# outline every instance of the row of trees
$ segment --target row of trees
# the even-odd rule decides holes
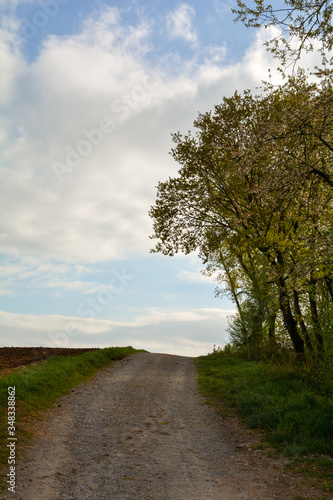
[[[179,133],[172,135],[175,146],[172,150],[173,157],[180,165],[178,176],[158,184],[156,204],[149,210],[154,222],[154,237],[159,240],[154,250],[170,256],[179,251],[186,253],[198,251],[206,267],[206,273],[218,273],[218,281],[223,282],[238,310],[229,331],[234,344],[249,345],[260,345],[264,342],[274,346],[284,344],[292,346],[299,360],[307,364],[309,359],[322,360],[328,352],[333,353],[333,90],[332,73],[326,69],[324,76],[315,83],[309,83],[302,71],[287,78],[285,84],[275,87],[267,84],[261,95],[254,95],[249,91],[226,98],[211,112],[200,114],[194,123],[197,133],[183,136]]]

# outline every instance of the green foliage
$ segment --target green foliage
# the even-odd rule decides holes
[[[263,342],[259,344],[252,344],[236,346],[228,343],[224,348],[219,348],[220,350],[212,353],[211,356],[224,357],[237,357],[237,358],[249,361],[260,361],[276,363],[280,363],[286,365],[295,366],[297,363],[297,358],[294,351],[291,346],[282,346],[278,344],[272,344],[268,342]]]

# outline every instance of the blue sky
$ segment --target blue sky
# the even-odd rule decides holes
[[[2,73],[0,97],[4,117],[0,137],[2,153],[0,162],[2,215],[0,233],[2,251],[1,346],[61,346],[68,347],[130,345],[153,351],[195,356],[212,350],[213,344],[222,345],[227,342],[227,318],[234,312],[234,306],[227,298],[219,299],[214,297],[215,281],[200,274],[201,263],[197,255],[166,257],[150,253],[152,224],[147,212],[154,202],[157,182],[176,174],[177,166],[168,153],[172,147],[171,132],[190,130],[198,112],[205,112],[236,90],[255,89],[272,69],[273,80],[279,82],[276,63],[262,46],[270,34],[266,30],[252,31],[233,21],[233,0],[174,2],[150,1],[26,0],[0,1],[2,20],[0,51]],[[305,64],[312,64],[311,54]]]

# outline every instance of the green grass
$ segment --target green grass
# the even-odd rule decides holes
[[[199,375],[199,384],[202,394],[211,401],[222,401],[226,407],[232,407],[243,417],[247,425],[251,428],[261,429],[268,443],[281,453],[290,457],[305,456],[311,454],[315,464],[312,468],[318,478],[319,472],[324,476],[328,488],[332,488],[333,473],[333,397],[306,372],[289,365],[276,365],[260,362],[256,362],[213,355],[196,358]],[[322,454],[325,458],[325,468],[323,464]]]
[[[128,355],[140,352],[130,347],[113,347],[84,353],[76,356],[61,356],[51,357],[39,364],[29,366],[19,372],[0,377],[0,410],[1,414],[0,429],[0,468],[6,464],[8,456],[7,441],[8,434],[7,425],[8,387],[14,386],[16,399],[16,434],[18,446],[18,454],[31,435],[30,430],[43,415],[46,409],[51,408],[59,397],[69,392],[74,387],[88,380],[100,369],[109,365],[115,360],[121,359]]]

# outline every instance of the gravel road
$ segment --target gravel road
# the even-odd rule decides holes
[[[249,449],[241,440],[251,438],[250,434],[239,435],[227,420],[223,420],[212,407],[208,406],[198,392],[195,369],[192,358],[160,354],[140,353],[124,359],[101,371],[90,381],[77,387],[51,410],[39,430],[32,445],[18,464],[16,493],[4,497],[26,500],[72,499],[117,500],[129,499],[152,500],[186,500],[291,499],[302,492],[293,480],[281,472],[281,461]],[[318,498],[313,495],[303,498]]]

